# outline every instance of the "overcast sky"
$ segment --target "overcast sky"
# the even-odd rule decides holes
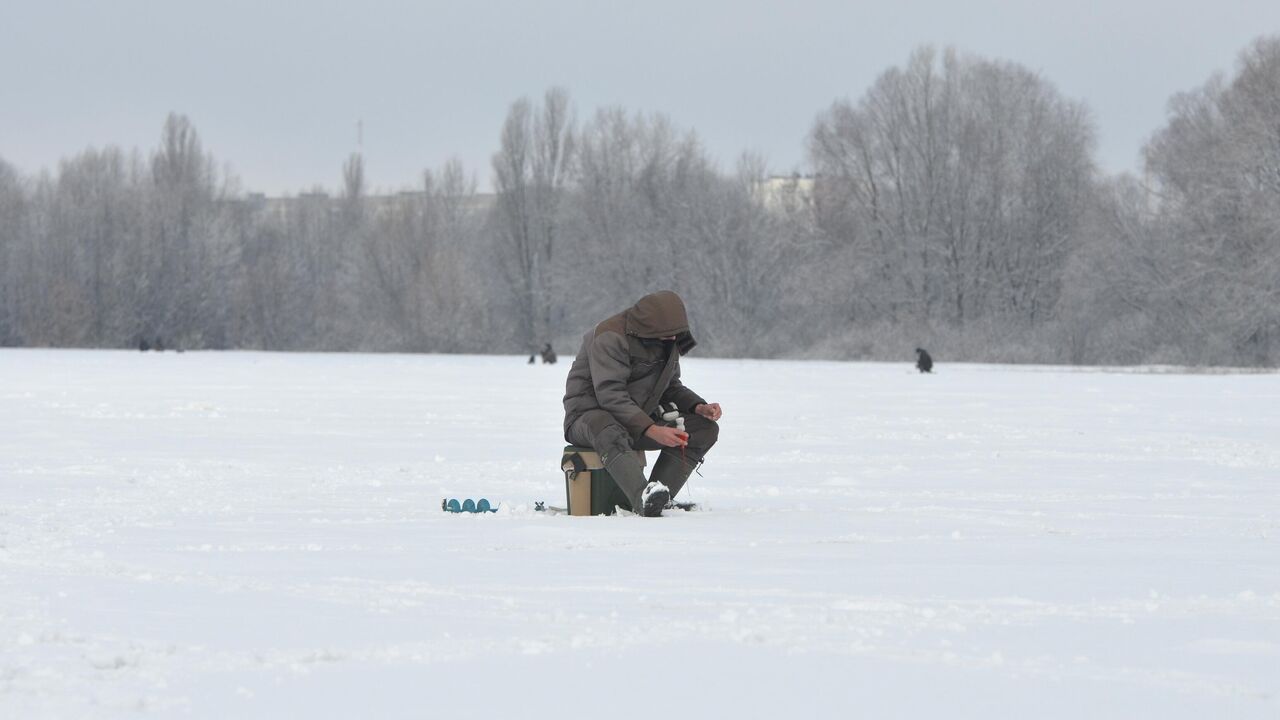
[[[489,164],[508,105],[520,96],[539,96],[551,84],[568,88],[580,120],[606,104],[668,115],[680,128],[693,128],[726,169],[744,149],[761,153],[777,173],[805,168],[804,139],[816,114],[840,98],[858,99],[885,68],[904,63],[912,48],[928,43],[1020,63],[1053,82],[1064,95],[1087,102],[1098,128],[1098,162],[1105,171],[1136,170],[1142,143],[1163,124],[1169,95],[1201,84],[1215,71],[1231,71],[1239,51],[1258,35],[1280,33],[1280,0],[1113,0],[1109,2],[926,0],[754,2],[750,0],[666,1],[537,0],[533,2],[395,2],[390,0],[281,2],[228,0],[189,2],[0,0],[0,158],[31,174],[89,146],[154,147],[167,112],[188,114],[218,161],[231,166],[247,190],[292,194],[317,184],[337,188],[343,159],[357,148],[357,122],[362,120],[367,176],[374,187],[394,191],[418,184],[421,171],[458,156],[487,190]]]

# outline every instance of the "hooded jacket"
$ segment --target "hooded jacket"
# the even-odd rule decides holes
[[[566,439],[571,425],[587,411],[604,409],[628,431],[633,440],[638,440],[654,421],[649,417],[660,403],[674,403],[685,414],[706,401],[680,382],[679,358],[697,345],[690,333],[684,303],[675,292],[663,291],[644,296],[632,307],[605,320],[584,335],[580,349],[569,371],[564,399]],[[662,341],[666,337],[674,337],[675,341]]]

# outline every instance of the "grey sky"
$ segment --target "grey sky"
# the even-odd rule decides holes
[[[155,147],[164,116],[172,109],[192,117],[209,151],[234,170],[248,190],[295,193],[316,184],[336,188],[343,159],[356,148],[356,123],[362,119],[368,178],[377,189],[394,190],[417,184],[421,171],[456,156],[487,186],[488,164],[508,105],[555,84],[568,88],[581,121],[605,104],[667,114],[681,128],[692,128],[727,169],[743,149],[761,153],[778,173],[804,168],[804,138],[816,114],[838,98],[858,99],[882,70],[903,63],[912,49],[926,42],[1023,64],[1090,106],[1098,129],[1098,161],[1108,172],[1136,168],[1141,145],[1164,121],[1167,98],[1204,82],[1213,71],[1231,71],[1239,51],[1257,35],[1280,33],[1280,3],[1273,0],[1050,2],[926,0],[877,2],[713,0],[709,2],[553,0],[533,2],[277,2],[232,0],[188,2],[0,0],[0,157],[31,173],[89,146]]]

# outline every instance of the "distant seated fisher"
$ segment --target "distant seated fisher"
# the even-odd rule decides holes
[[[564,400],[566,441],[594,449],[636,513],[646,517],[660,516],[716,441],[722,410],[718,403],[710,403],[680,382],[679,358],[694,347],[684,303],[675,292],[663,291],[643,296],[634,306],[605,320],[586,333],[568,375]],[[635,450],[661,450],[648,480]]]
[[[933,365],[933,361],[927,350],[920,348],[916,349],[917,358],[916,367],[920,373],[931,373]]]

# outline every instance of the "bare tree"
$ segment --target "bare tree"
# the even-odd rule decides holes
[[[1280,123],[1280,37],[1258,39],[1241,54],[1236,75],[1229,80],[1216,76],[1200,88],[1174,97],[1170,104],[1170,120],[1145,149],[1147,171],[1165,221],[1164,251],[1157,265],[1165,280],[1167,302],[1151,309],[1192,362],[1270,363],[1280,356]]]
[[[1084,107],[1061,98],[1047,82],[1017,65],[960,56],[950,49],[941,55],[927,47],[915,52],[905,67],[887,70],[857,105],[839,102],[817,119],[810,138],[810,152],[818,177],[819,220],[844,271],[852,281],[846,316],[963,325],[975,319],[997,315],[1033,325],[1047,318],[1057,299],[1061,272],[1077,232],[1076,219],[1089,201],[1091,175],[1092,130]]]
[[[540,340],[554,336],[553,315],[557,297],[555,264],[559,240],[560,209],[574,152],[573,127],[567,92],[558,87],[546,91],[542,104],[536,107],[524,98],[511,105],[502,133],[499,151],[493,159],[499,231],[503,239],[503,259],[508,278],[519,299],[522,314],[523,340],[529,348],[537,347]]]
[[[489,203],[457,161],[423,174],[421,186],[391,196],[370,195],[362,156],[347,158],[334,196],[320,188],[281,200],[241,195],[229,172],[219,173],[187,117],[168,116],[157,149],[146,156],[113,148],[85,150],[44,173],[26,177],[0,161],[0,344],[115,346],[142,337],[190,346],[493,352],[565,340],[648,291],[669,288],[684,294],[705,353],[737,355],[895,356],[932,338],[949,342],[948,357],[1119,362],[1274,363],[1280,355],[1280,96],[1280,38],[1261,39],[1242,52],[1237,70],[1171,100],[1168,122],[1146,147],[1144,177],[1097,178],[1092,162],[1093,130],[1085,107],[1062,97],[1048,81],[1018,65],[924,48],[882,74],[857,102],[838,102],[817,117],[808,141],[814,172],[812,200],[780,207],[761,190],[776,184],[762,160],[745,156],[734,171],[721,170],[693,133],[660,116],[604,107],[578,130],[563,89],[511,105],[492,162],[496,194]]]
[[[0,346],[19,345],[23,343],[23,334],[20,326],[18,309],[20,304],[19,285],[21,277],[18,263],[20,248],[29,235],[27,227],[27,204],[22,181],[17,172],[4,160],[0,158]]]
[[[227,244],[218,209],[221,198],[214,161],[204,153],[196,129],[185,116],[170,113],[164,125],[160,147],[151,157],[153,193],[150,214],[150,244],[140,249],[133,266],[139,270],[143,334],[165,337],[170,342],[193,346],[224,345],[227,322],[227,276],[236,262],[235,248]]]
[[[487,301],[503,294],[485,271],[490,258],[477,243],[480,214],[476,207],[475,181],[457,160],[450,160],[441,170],[424,172],[421,191],[400,194],[374,221],[365,256],[367,295],[372,317],[380,318],[375,339],[379,346],[418,351],[453,351],[475,347],[469,343],[494,341],[484,336],[483,317]]]

